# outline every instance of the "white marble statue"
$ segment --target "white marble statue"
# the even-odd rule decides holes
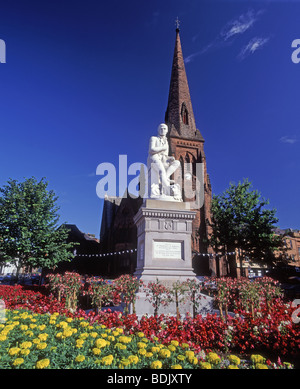
[[[179,168],[180,162],[173,157],[169,155],[169,149],[168,140],[166,136],[168,131],[168,126],[163,123],[158,126],[158,136],[151,136],[149,144],[149,150],[147,164],[148,169],[149,185],[150,198],[171,201],[182,201],[180,186],[170,179],[171,175]]]

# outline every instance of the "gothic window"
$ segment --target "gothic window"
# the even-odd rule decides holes
[[[188,111],[184,103],[182,105],[181,114],[183,123],[187,125],[189,124],[188,119]]]

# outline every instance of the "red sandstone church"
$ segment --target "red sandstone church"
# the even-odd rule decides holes
[[[199,275],[221,275],[227,273],[223,261],[219,261],[216,267],[215,257],[202,254],[212,253],[207,243],[207,238],[209,234],[210,209],[212,194],[210,180],[207,172],[206,159],[204,151],[204,138],[196,126],[182,52],[179,30],[177,27],[168,101],[165,117],[165,122],[168,126],[169,130],[168,136],[169,138],[170,154],[183,165],[181,170],[184,174],[183,164],[188,163],[191,168],[192,182],[195,182],[196,164],[201,162],[204,167],[204,202],[202,207],[197,210],[197,214],[193,223],[192,242],[193,264],[195,272]],[[106,197],[104,203],[100,235],[101,249],[103,253],[131,250],[137,248],[137,233],[133,218],[142,204],[142,198],[134,198],[127,196],[128,198]],[[136,266],[136,253],[134,254],[110,256],[108,275],[113,276],[127,272],[133,273]],[[182,188],[183,201],[193,201],[184,197],[184,188]]]

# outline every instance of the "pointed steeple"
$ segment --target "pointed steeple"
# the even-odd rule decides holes
[[[179,137],[185,139],[201,140],[204,141],[202,136],[196,126],[191,100],[184,62],[181,44],[178,24],[177,23],[176,33],[176,37],[172,68],[169,93],[168,104],[165,116],[165,121],[169,128],[169,136]]]

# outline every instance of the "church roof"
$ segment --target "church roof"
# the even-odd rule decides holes
[[[184,139],[204,141],[204,140],[200,132],[196,127],[195,119],[192,106],[189,88],[186,74],[180,38],[179,29],[178,27],[176,30],[176,38],[173,59],[171,76],[169,92],[168,103],[165,117],[165,121],[169,128],[169,137],[179,137]]]

